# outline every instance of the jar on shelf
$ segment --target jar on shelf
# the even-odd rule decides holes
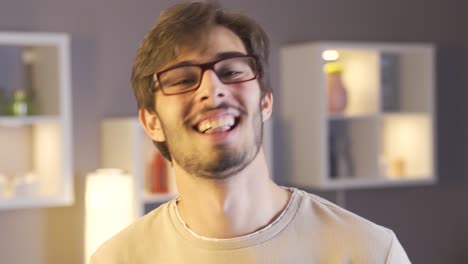
[[[401,178],[405,176],[407,172],[406,169],[406,160],[401,157],[395,157],[391,162],[391,175],[396,178]]]
[[[332,62],[327,62],[324,66],[324,71],[326,75],[327,86],[328,108],[329,113],[342,113],[346,109],[348,97],[347,92],[342,80],[342,75],[343,69],[342,65],[335,61],[330,61]]]

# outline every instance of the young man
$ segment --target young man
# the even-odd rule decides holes
[[[229,13],[212,3],[189,2],[177,5],[166,11],[144,39],[137,53],[133,70],[132,83],[138,103],[140,120],[148,135],[167,159],[171,160],[175,171],[179,196],[141,218],[100,247],[91,260],[91,264],[215,263],[409,263],[407,256],[392,231],[376,225],[311,194],[292,188],[279,187],[270,179],[261,142],[263,124],[271,115],[273,103],[272,92],[268,83],[268,39],[264,31],[251,19],[238,14]]]

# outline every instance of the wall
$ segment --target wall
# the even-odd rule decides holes
[[[0,30],[11,31],[30,31],[67,32],[71,34],[72,54],[72,73],[73,125],[74,135],[73,140],[74,150],[75,184],[77,204],[71,207],[43,209],[0,211],[0,262],[6,264],[24,264],[85,263],[82,259],[83,251],[83,183],[84,175],[98,166],[98,155],[96,146],[98,145],[98,133],[97,126],[100,113],[97,95],[97,82],[98,78],[96,52],[99,39],[96,35],[96,17],[93,1],[36,1],[22,0],[16,1],[0,0]]]
[[[390,1],[358,0],[354,1],[320,0],[309,1],[305,0],[246,0],[230,1],[224,0],[225,6],[248,14],[258,19],[272,37],[272,80],[277,98],[281,96],[278,84],[278,48],[285,43],[314,40],[378,41],[422,41],[433,42],[438,46],[437,100],[438,106],[439,184],[431,187],[416,187],[350,191],[346,193],[347,208],[365,217],[395,230],[414,263],[462,263],[463,247],[463,230],[468,228],[463,221],[463,196],[468,190],[463,184],[463,145],[458,143],[464,138],[462,126],[463,64],[461,52],[468,49],[468,39],[463,40],[462,18],[463,0],[396,0]],[[0,254],[2,263],[27,264],[83,263],[83,180],[85,175],[99,166],[98,131],[99,119],[111,116],[132,115],[136,114],[136,107],[129,84],[130,67],[139,41],[156,19],[159,13],[174,1],[165,0],[137,0],[133,1],[111,0],[92,1],[26,0],[0,0],[0,30],[57,31],[69,32],[72,37],[74,160],[76,179],[77,202],[75,206],[65,208],[0,211]],[[281,152],[276,152],[275,173],[279,179],[288,174],[281,165]],[[333,201],[336,197],[334,192],[318,193]],[[281,138],[282,130],[277,130],[275,137]]]
[[[287,16],[287,23],[281,24],[286,20],[278,19],[272,31],[279,43],[307,40],[353,40],[434,42],[437,46],[437,101],[438,109],[437,113],[438,171],[440,182],[436,186],[380,189],[347,191],[345,195],[348,209],[394,230],[414,263],[462,263],[464,231],[468,227],[463,220],[463,208],[467,207],[463,200],[464,185],[463,172],[463,147],[460,143],[465,136],[463,132],[463,92],[463,60],[461,55],[463,51],[462,36],[462,11],[461,1],[414,1],[339,1],[310,1],[306,3],[291,3],[287,12],[295,16]],[[336,193],[320,193],[330,199],[335,200]],[[277,156],[276,164],[281,164],[281,156]],[[274,3],[270,9],[276,9]]]
[[[464,244],[464,250],[465,254],[464,263],[468,263],[468,162],[466,162],[466,158],[468,155],[468,142],[467,138],[468,124],[466,117],[468,110],[468,104],[465,103],[464,114],[465,115],[464,122],[464,132],[463,130],[464,138],[464,150],[465,164],[464,171],[465,179],[464,186],[465,186],[464,193],[464,204],[463,206],[465,215],[464,216],[464,235],[465,239]],[[463,97],[465,102],[468,100],[467,92],[468,88],[468,34],[462,34],[464,37],[464,78],[464,93]],[[468,32],[468,16],[464,16],[462,32]],[[468,10],[468,1],[459,0],[463,2],[462,10]]]

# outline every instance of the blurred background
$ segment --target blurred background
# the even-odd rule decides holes
[[[435,88],[436,118],[437,183],[433,185],[378,188],[349,190],[345,192],[308,190],[338,204],[345,195],[347,209],[379,224],[394,230],[413,263],[468,263],[468,177],[465,157],[467,149],[465,91],[468,87],[468,23],[468,2],[463,0],[399,0],[387,1],[365,0],[347,1],[325,0],[244,0],[228,1],[221,1],[225,8],[244,13],[254,18],[264,27],[271,37],[271,82],[275,92],[274,129],[273,138],[280,141],[286,133],[280,122],[281,97],[283,92],[280,86],[280,48],[287,44],[314,41],[377,42],[432,42],[436,48],[436,79]],[[65,32],[71,35],[71,49],[73,149],[75,204],[71,206],[42,209],[16,209],[0,211],[0,264],[41,264],[84,263],[84,187],[86,174],[100,167],[100,123],[104,118],[136,115],[137,109],[129,81],[133,58],[140,41],[156,20],[161,12],[176,1],[148,0],[121,1],[99,0],[64,1],[52,0],[0,0],[0,31]],[[283,162],[286,158],[280,148],[276,148],[273,156],[275,180],[287,183],[288,169]]]

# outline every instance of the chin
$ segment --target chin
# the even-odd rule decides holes
[[[193,173],[196,175],[203,178],[212,179],[217,179],[221,180],[229,178],[237,174],[248,166],[249,163],[245,161],[245,158],[233,158],[231,155],[229,158],[217,159],[207,164],[202,165],[197,172]]]
[[[225,148],[222,154],[218,154],[216,159],[211,159],[212,161],[206,165],[206,163],[199,167],[199,170],[196,172],[194,174],[200,177],[208,179],[213,179],[222,180],[230,178],[238,174],[251,164],[257,155],[260,149],[259,144],[254,151],[252,149],[250,153],[238,153],[226,152]]]

